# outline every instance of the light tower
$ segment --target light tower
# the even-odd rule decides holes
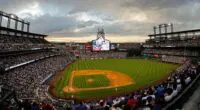
[[[25,32],[29,32],[29,27],[30,29],[29,25],[30,27],[30,22],[28,22],[24,20],[19,18],[17,15],[13,14],[9,14],[2,11],[0,11],[0,27],[12,28],[11,27],[11,20],[14,20],[15,24],[14,25],[14,29],[16,30],[20,30]],[[3,17],[8,19],[5,21],[7,22],[6,26],[2,26],[3,22]],[[19,21],[21,24],[21,29],[18,29],[18,25]],[[24,26],[28,27],[24,30]]]
[[[167,32],[168,34],[168,26],[171,30],[171,33],[173,33],[173,28],[173,24],[171,23],[167,24],[159,24],[158,26],[154,26],[153,28],[154,32],[154,37],[156,37],[157,31],[158,28],[158,34],[163,34],[162,31],[163,27],[164,29],[164,34],[166,34],[165,37],[167,38],[168,37]],[[161,41],[161,39],[162,35],[159,35]],[[172,35],[171,37],[173,37],[173,34]]]

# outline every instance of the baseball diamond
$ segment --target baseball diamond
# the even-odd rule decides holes
[[[72,92],[72,93],[74,92],[88,90],[94,90],[105,89],[117,87],[133,84],[134,84],[133,79],[128,76],[125,74],[124,74],[117,72],[105,70],[81,70],[77,71],[73,71],[69,82],[69,86],[67,86],[62,90],[67,93]],[[85,79],[88,80],[86,83]],[[83,83],[78,83],[81,81]],[[75,83],[73,86],[73,82]],[[88,78],[90,79],[87,79]]]
[[[174,71],[179,65],[175,64],[163,63],[151,60],[139,59],[97,59],[91,60],[78,60],[73,63],[68,65],[62,72],[58,73],[56,77],[50,82],[51,88],[50,93],[56,97],[61,98],[69,99],[70,98],[84,99],[97,98],[102,98],[107,96],[121,94],[125,94],[131,91],[136,90],[143,87],[149,86],[155,83],[168,76],[170,72]]]

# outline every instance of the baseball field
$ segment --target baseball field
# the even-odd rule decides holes
[[[103,98],[109,96],[125,94],[135,90],[149,86],[158,83],[166,78],[170,72],[174,71],[179,65],[166,63],[162,63],[157,61],[142,59],[96,59],[94,60],[78,60],[71,64],[70,64],[62,71],[50,81],[50,93],[54,96],[58,98],[69,98],[84,99]]]

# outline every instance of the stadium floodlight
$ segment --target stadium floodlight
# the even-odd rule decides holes
[[[159,27],[163,27],[167,24],[160,24]]]
[[[168,26],[172,26],[173,24],[172,23],[168,23]]]
[[[9,14],[10,18],[15,18],[15,15],[11,14]]]
[[[16,15],[14,15],[17,20],[18,16]]]

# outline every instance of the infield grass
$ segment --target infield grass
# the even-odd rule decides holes
[[[126,74],[132,78],[135,82],[135,84],[123,87],[118,87],[117,90],[114,88],[106,89],[102,90],[88,91],[83,91],[76,93],[73,94],[76,97],[81,98],[98,98],[110,95],[112,95],[115,93],[122,93],[124,94],[138,89],[142,87],[151,85],[153,84],[162,78],[166,77],[169,73],[175,70],[179,65],[166,63],[162,63],[157,61],[141,59],[103,59],[99,60],[79,60],[68,66],[69,67],[64,69],[64,75],[56,82],[56,86],[54,90],[55,91],[57,96],[62,97],[68,97],[72,95],[72,94],[71,94],[63,93],[62,89],[67,85],[68,85],[71,74],[73,70],[89,70],[93,69],[104,70],[108,70],[120,72]],[[79,77],[75,78],[74,83],[76,86],[84,88],[84,87],[105,86],[104,83],[102,86],[101,80],[100,82],[98,78],[94,78],[98,81],[92,84],[87,84],[85,79],[87,79],[85,75],[83,78]],[[100,77],[102,76],[97,76]]]
[[[94,75],[85,75],[75,76],[73,80],[73,85],[78,88],[94,88],[101,87],[105,87],[109,86],[109,82],[108,78],[104,75],[98,74]]]

